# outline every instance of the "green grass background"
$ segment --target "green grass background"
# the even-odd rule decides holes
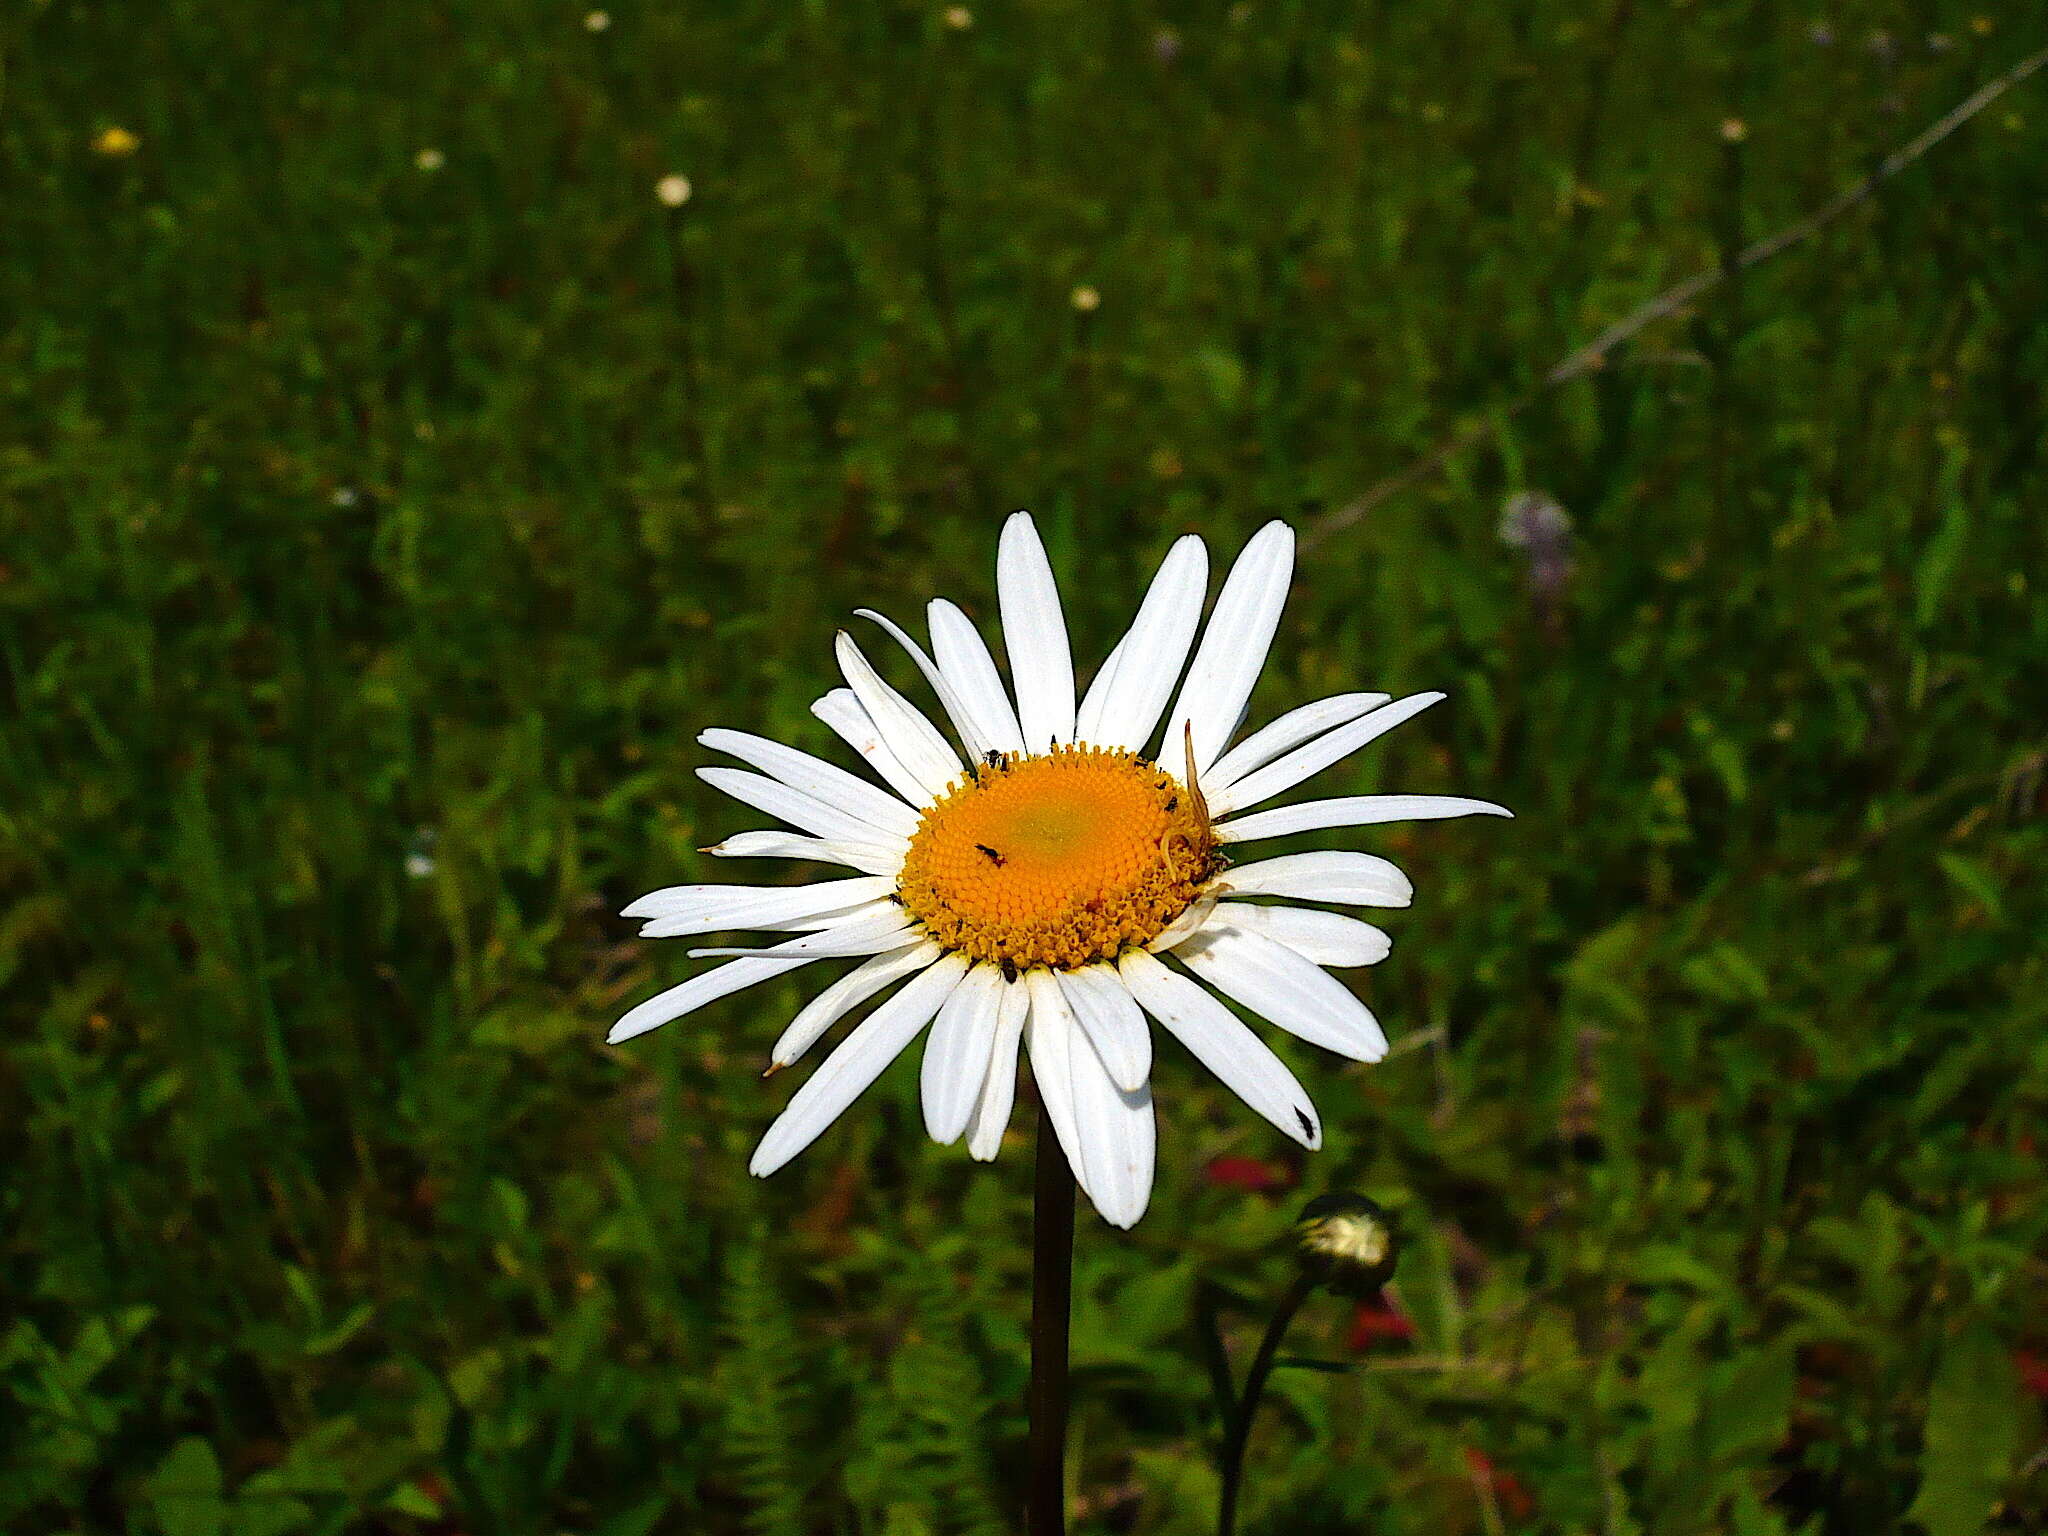
[[[0,1526],[25,1532],[916,1535],[1013,1529],[1021,1447],[1029,1166],[1025,1113],[992,1169],[924,1142],[908,1060],[785,1174],[751,1181],[745,1156],[802,1071],[762,1084],[764,1051],[815,976],[749,992],[618,1051],[601,1042],[618,1011],[696,967],[612,915],[645,888],[734,875],[693,850],[757,819],[697,783],[698,728],[733,724],[832,749],[805,706],[830,684],[829,637],[864,602],[907,616],[938,591],[989,617],[999,515],[1028,505],[1046,530],[1083,657],[1104,654],[1171,538],[1194,529],[1226,551],[1274,515],[1307,527],[1666,285],[1798,216],[2048,35],[2032,8],[1983,0],[1147,4],[977,0],[964,28],[934,4],[616,4],[603,31],[576,4],[40,3],[7,9],[0,177]],[[1293,1347],[1348,1371],[1282,1370],[1252,1449],[1248,1523],[1266,1534],[2044,1531],[2044,960],[2048,77],[2015,92],[1829,232],[1672,319],[1307,556],[1254,716],[1345,687],[1450,689],[1451,701],[1313,786],[1482,794],[1520,818],[1362,831],[1418,880],[1391,958],[1359,982],[1399,1045],[1376,1069],[1284,1045],[1327,1117],[1328,1147],[1302,1160],[1172,1048],[1161,1050],[1162,1168],[1151,1213],[1127,1236],[1084,1213],[1078,1243],[1076,1530],[1175,1534],[1212,1528],[1214,1426],[1191,1324],[1197,1279],[1273,1295],[1291,1211],[1324,1188],[1358,1187],[1398,1207],[1411,1238],[1397,1290],[1415,1337],[1354,1351],[1342,1303],[1312,1302]],[[1507,496],[1553,494],[1577,523],[1572,580],[1548,605],[1495,527]],[[1265,1159],[1299,1184],[1260,1195],[1206,1176],[1217,1156]]]

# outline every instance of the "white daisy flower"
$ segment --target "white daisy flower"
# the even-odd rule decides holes
[[[1209,556],[1200,538],[1182,537],[1164,560],[1129,630],[1079,698],[1057,586],[1032,519],[1020,511],[1003,527],[996,574],[1010,689],[973,622],[946,599],[929,604],[930,651],[885,616],[862,609],[906,650],[934,691],[959,747],[879,675],[847,632],[835,644],[845,683],[812,706],[887,788],[791,747],[737,730],[705,730],[699,742],[746,765],[698,770],[714,786],[796,830],[743,831],[706,851],[722,857],[771,856],[844,865],[857,874],[808,886],[688,885],[653,892],[624,909],[653,938],[749,929],[786,936],[759,947],[694,949],[727,962],[632,1008],[608,1036],[620,1043],[751,985],[824,959],[861,958],[798,1013],[773,1048],[769,1072],[790,1065],[854,1008],[895,987],[802,1084],[755,1151],[750,1171],[765,1177],[807,1148],[927,1026],[921,1097],[929,1134],[984,1161],[995,1157],[1014,1101],[1019,1045],[1027,1046],[1040,1098],[1078,1182],[1106,1221],[1129,1228],[1147,1208],[1154,1166],[1150,1020],[1162,1026],[1253,1109],[1311,1151],[1322,1141],[1317,1110],[1291,1071],[1220,998],[1337,1055],[1376,1062],[1388,1046],[1375,1016],[1325,968],[1375,964],[1391,943],[1379,929],[1321,906],[1407,906],[1413,888],[1394,864],[1367,853],[1327,851],[1232,863],[1224,849],[1300,831],[1508,811],[1486,801],[1434,795],[1350,796],[1253,811],[1437,702],[1443,694],[1347,693],[1296,708],[1232,745],[1277,627],[1294,562],[1292,530],[1271,522],[1244,547],[1202,629]]]

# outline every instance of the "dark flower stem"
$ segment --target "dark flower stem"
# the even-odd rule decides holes
[[[1068,1376],[1071,1273],[1076,1185],[1050,1118],[1041,1105],[1038,1116],[1033,1227],[1033,1292],[1031,1334],[1031,1374],[1028,1392],[1029,1462],[1027,1529],[1029,1536],[1066,1536],[1064,1449],[1068,1404]]]
[[[1280,1344],[1293,1318],[1315,1285],[1307,1275],[1297,1276],[1281,1300],[1267,1328],[1248,1373],[1242,1393],[1228,1414],[1221,1461],[1221,1484],[1218,1528],[1219,1536],[1234,1536],[1244,1456],[1253,1420]]]

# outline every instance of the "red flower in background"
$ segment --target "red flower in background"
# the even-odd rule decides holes
[[[2036,1398],[2048,1400],[2048,1355],[2039,1350],[2022,1348],[2014,1351],[2012,1358],[2020,1376],[2023,1389]]]
[[[1501,1469],[1483,1451],[1467,1446],[1463,1451],[1465,1463],[1474,1483],[1489,1491],[1501,1514],[1509,1519],[1520,1521],[1533,1513],[1534,1500],[1526,1488],[1512,1472]]]
[[[1366,1352],[1384,1343],[1403,1342],[1413,1339],[1415,1331],[1413,1324],[1383,1292],[1357,1305],[1348,1336],[1350,1349],[1359,1352]]]
[[[1266,1193],[1291,1188],[1297,1181],[1296,1171],[1284,1164],[1243,1156],[1220,1156],[1211,1160],[1205,1167],[1205,1178],[1212,1185],[1234,1188],[1254,1193]]]

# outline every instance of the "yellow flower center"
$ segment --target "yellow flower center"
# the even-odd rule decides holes
[[[1039,756],[995,759],[925,812],[903,866],[897,892],[903,904],[947,948],[1015,971],[1033,967],[1072,968],[1111,958],[1158,935],[1187,908],[1217,867],[1217,841],[1201,798],[1155,765],[1128,751],[1072,746]]]

